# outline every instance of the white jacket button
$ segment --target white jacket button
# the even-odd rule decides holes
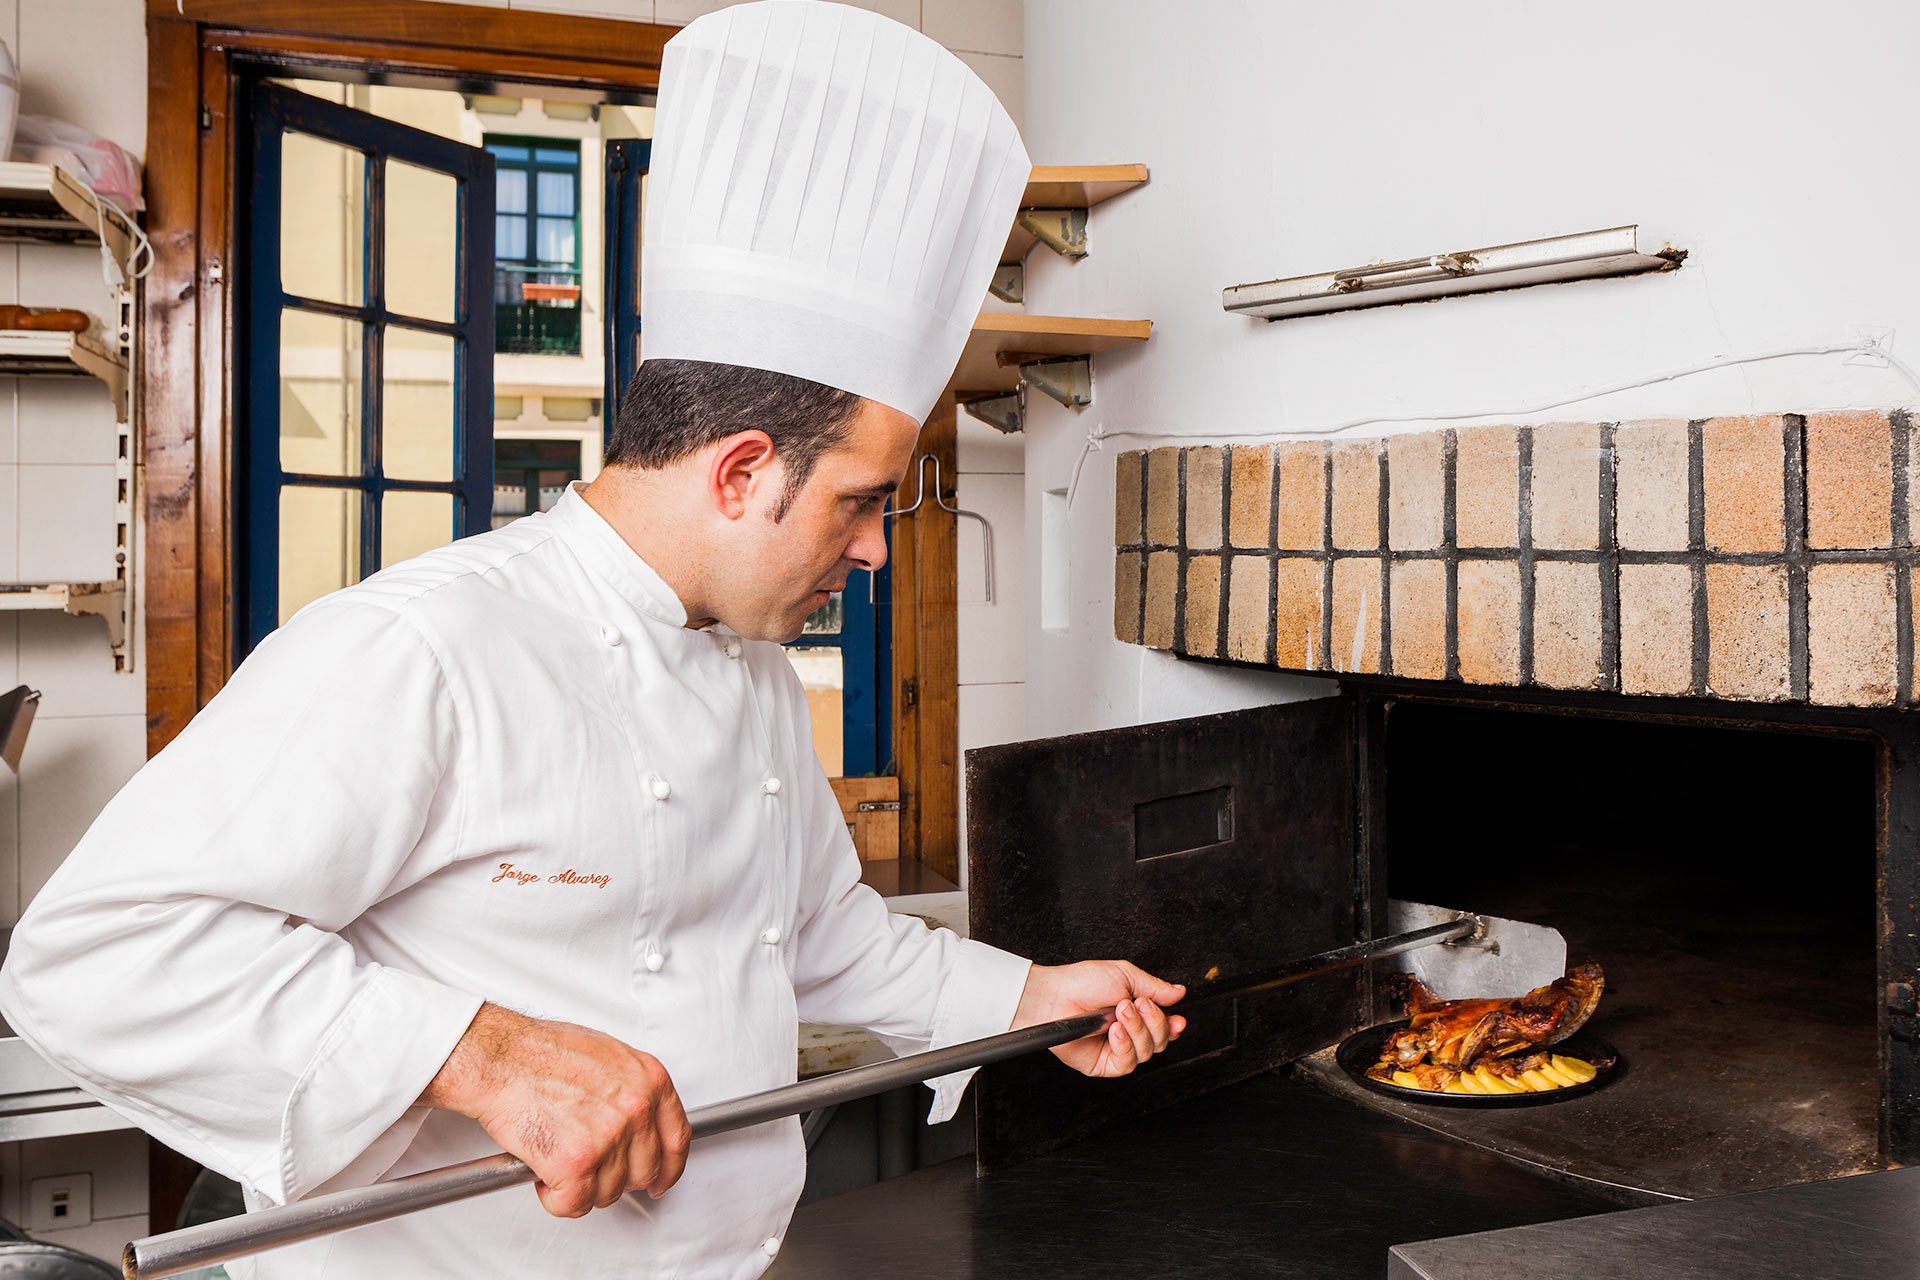
[[[656,776],[651,780],[651,793],[657,801],[666,801],[671,794],[670,784],[663,778]]]
[[[648,954],[645,958],[644,963],[647,970],[653,973],[660,972],[664,966],[664,957],[656,951]]]
[[[780,1240],[776,1237],[770,1237],[763,1243],[762,1248],[763,1252],[770,1258],[777,1256],[780,1245]]]
[[[736,659],[740,656],[742,649],[738,641],[728,640],[723,647],[723,651],[728,659]]]
[[[781,930],[776,926],[769,926],[760,936],[763,943],[770,945],[778,945],[783,937]]]
[[[622,643],[622,637],[618,629],[609,624],[602,624],[599,629],[601,638],[607,645],[617,647]]]
[[[770,796],[778,794],[781,789],[781,780],[777,777],[769,777],[763,782],[762,787],[764,793]]]

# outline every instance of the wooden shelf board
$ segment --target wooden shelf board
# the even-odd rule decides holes
[[[102,218],[89,187],[66,171],[53,166],[0,161],[0,241],[100,244],[99,226],[104,222],[108,247],[124,271],[132,251],[132,236],[110,212]]]
[[[1093,354],[1148,340],[1151,334],[1151,321],[1042,316],[1019,313],[983,312],[978,316],[951,383],[963,400],[1014,390],[1020,383],[1018,366],[1023,360]]]
[[[1023,207],[1046,208],[1091,208],[1109,199],[1146,183],[1150,177],[1145,164],[1123,164],[1092,166],[1035,166],[1030,176],[1022,202]]]
[[[0,330],[0,377],[59,377],[92,376],[108,384],[117,414],[124,401],[127,373],[126,362],[92,334],[20,330]]]

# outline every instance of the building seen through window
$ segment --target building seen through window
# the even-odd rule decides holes
[[[508,354],[580,354],[582,299],[580,212],[581,154],[577,140],[489,135],[485,144],[496,164],[495,285],[496,350]]]

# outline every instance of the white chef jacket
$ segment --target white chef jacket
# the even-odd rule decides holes
[[[904,1048],[935,1047],[1007,1029],[1027,975],[1027,961],[891,913],[866,886],[831,789],[813,755],[805,696],[779,645],[744,640],[719,625],[692,631],[677,596],[575,491],[549,512],[435,551],[312,604],[262,643],[220,694],[111,802],[19,923],[0,984],[0,1012],[33,1047],[160,1140],[244,1184],[253,1206],[416,1172],[498,1149],[475,1121],[414,1105],[485,1000],[607,1032],[660,1058],[690,1108],[793,1082],[798,1021],[867,1026]],[[634,1195],[576,1221],[551,1218],[525,1186],[263,1255],[229,1270],[259,1280],[449,1275],[688,1277],[759,1275],[776,1253],[805,1174],[799,1122],[790,1119],[696,1142],[682,1181],[660,1201]],[[933,1117],[947,1118],[967,1080],[964,1074],[938,1082]]]

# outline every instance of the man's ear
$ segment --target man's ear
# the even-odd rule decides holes
[[[711,455],[708,480],[710,497],[717,511],[730,519],[740,519],[753,504],[756,498],[765,499],[780,482],[782,470],[777,460],[775,446],[765,431],[749,430],[729,437],[719,442]]]

